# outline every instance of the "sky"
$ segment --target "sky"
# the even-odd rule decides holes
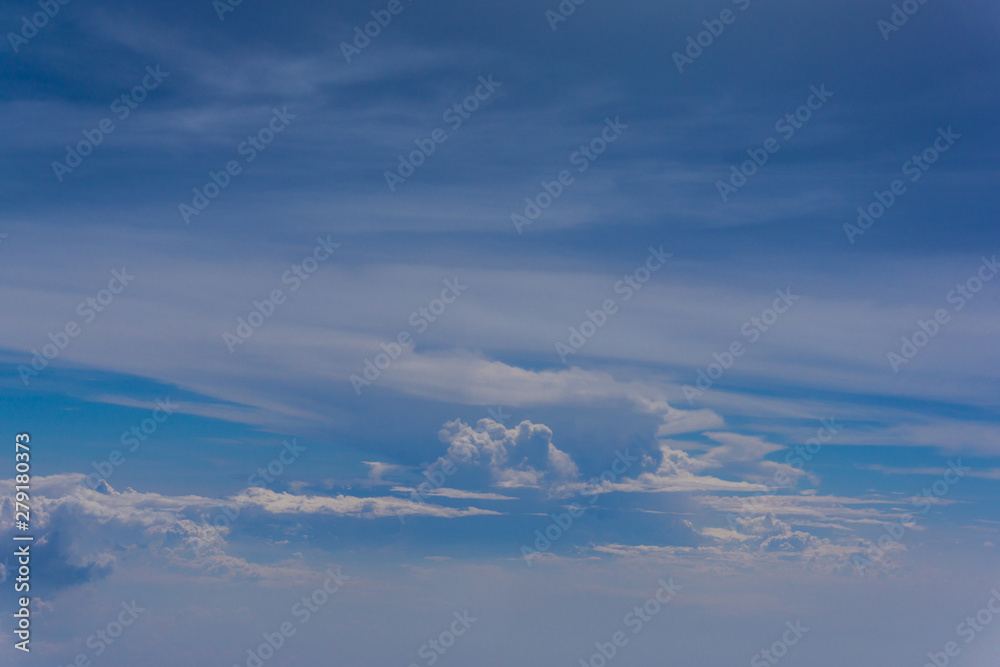
[[[292,666],[297,665],[781,665],[990,666],[1000,658],[1000,501],[999,237],[996,233],[1000,10],[994,2],[881,2],[514,0],[486,4],[411,0],[269,3],[200,0],[165,4],[42,0],[1,5],[0,399],[5,453],[0,459],[0,570],[4,665]],[[30,534],[30,651],[18,650],[18,540]],[[28,440],[30,526],[17,528],[17,454]]]

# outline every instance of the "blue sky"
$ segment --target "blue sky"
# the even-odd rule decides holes
[[[31,433],[35,546],[32,653],[17,651],[4,620],[3,664],[196,665],[272,665],[587,664],[623,630],[610,663],[923,665],[956,641],[948,664],[975,666],[996,662],[998,629],[959,625],[989,604],[997,579],[1000,406],[998,395],[997,135],[998,11],[994,3],[718,2],[359,2],[199,3],[4,3],[0,241],[0,398],[5,437]],[[13,544],[13,452],[3,458],[2,539]],[[681,588],[636,630],[626,614],[655,598],[662,580]],[[143,610],[112,644],[92,639],[134,601]],[[259,646],[286,621],[295,631],[265,658]],[[15,610],[11,557],[3,562],[4,612]],[[328,599],[303,619],[294,604],[319,590]],[[446,642],[463,612],[477,619]]]

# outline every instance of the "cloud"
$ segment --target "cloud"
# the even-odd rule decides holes
[[[892,475],[911,475],[932,476],[941,477],[946,473],[951,472],[949,468],[945,467],[911,467],[913,468],[887,466],[880,464],[858,465],[858,467],[865,470],[870,470]],[[963,472],[964,476],[993,480],[1000,480],[1000,468],[987,468],[985,469],[975,469]]]
[[[516,497],[503,495],[495,493],[469,491],[450,488],[436,488],[438,489],[422,490],[420,492],[422,496],[437,496],[455,499],[484,500],[516,500]],[[407,487],[393,487],[390,491],[409,494],[415,492],[415,490]]]
[[[368,483],[372,485],[391,484],[383,479],[382,475],[388,472],[396,471],[403,469],[400,465],[377,462],[362,461],[363,464],[369,466]]]
[[[50,567],[62,573],[77,572],[75,577],[46,580],[56,586],[75,584],[106,576],[121,564],[139,561],[239,577],[263,577],[268,571],[226,553],[224,538],[229,529],[215,530],[199,519],[219,511],[226,502],[197,496],[168,496],[154,493],[118,492],[105,482],[93,490],[83,486],[85,474],[65,474],[34,478],[32,526],[41,553],[51,553]],[[0,486],[6,497],[0,504],[0,515],[7,526],[13,524],[13,503],[8,500],[12,496],[10,483],[2,482]]]
[[[188,495],[173,496],[127,490],[121,493],[103,481],[94,491],[84,486],[84,474],[66,474],[33,478],[32,527],[41,560],[37,563],[47,574],[41,585],[61,588],[103,578],[120,567],[146,565],[214,576],[292,582],[304,575],[295,567],[289,569],[280,564],[259,564],[231,554],[227,539],[234,521],[244,521],[249,528],[264,515],[293,519],[311,515],[334,515],[360,519],[376,519],[389,516],[412,515],[445,518],[500,514],[494,511],[474,508],[457,509],[391,497],[365,498],[346,496],[299,496],[252,487],[227,500]],[[6,527],[14,524],[13,482],[3,480],[0,484],[0,519]],[[12,532],[8,528],[0,537],[9,540]],[[256,517],[239,518],[252,511]]]
[[[381,497],[365,498],[341,495],[331,497],[325,496],[301,496],[259,488],[250,488],[235,496],[234,500],[242,504],[255,507],[267,513],[278,515],[289,515],[330,514],[365,519],[372,519],[405,515],[429,516],[443,518],[454,518],[481,515],[496,515],[501,513],[493,511],[475,508],[457,509],[392,497]]]
[[[774,480],[780,471],[787,475],[789,485],[803,475],[802,471],[790,465],[761,460],[768,454],[785,448],[766,441],[760,437],[721,432],[709,432],[704,435],[720,444],[699,455],[693,455],[684,450],[684,445],[701,447],[700,443],[661,440],[659,448],[660,458],[657,469],[652,472],[644,472],[632,478],[623,478],[613,483],[607,482],[598,486],[601,492],[767,492],[771,488],[761,482]],[[744,478],[737,481],[701,474],[708,469],[724,469],[729,475]]]
[[[725,467],[729,473],[750,481],[766,483],[776,487],[794,486],[801,477],[808,477],[818,482],[816,476],[790,464],[764,460],[766,455],[786,449],[784,446],[768,442],[763,437],[725,432],[706,432],[705,436],[720,443],[696,459],[706,467]]]
[[[879,525],[891,523],[901,512],[894,510],[900,502],[883,498],[860,498],[830,495],[802,494],[763,494],[750,497],[730,496],[704,496],[697,498],[700,505],[727,514],[758,515],[770,514],[788,519],[792,524],[804,521],[820,521],[837,524],[868,524]],[[950,502],[942,499],[937,499],[938,505]]]
[[[768,510],[761,514],[728,515],[726,527],[709,526],[697,530],[689,520],[684,523],[701,536],[703,543],[697,546],[604,544],[591,547],[594,553],[612,555],[617,557],[666,559],[686,562],[701,570],[717,572],[729,572],[794,562],[823,571],[846,573],[851,571],[853,558],[865,552],[866,540],[841,526],[826,524],[820,527],[840,529],[844,531],[835,537],[821,537],[802,529],[804,525],[816,525],[809,521],[783,521]],[[717,507],[716,497],[700,496],[700,501]],[[814,504],[835,506],[838,499],[828,498]],[[903,544],[891,545],[890,551],[906,550]],[[892,569],[893,565],[886,563],[885,568]],[[892,513],[884,513],[887,520]],[[861,519],[859,523],[869,523]]]
[[[456,461],[467,462],[475,466],[482,464],[488,469],[495,485],[502,488],[530,487],[539,488],[545,483],[554,480],[571,480],[579,477],[579,469],[568,454],[559,449],[552,441],[552,430],[542,424],[535,424],[526,420],[510,429],[492,419],[486,418],[478,421],[475,428],[457,420],[446,423],[439,433],[440,439],[448,445],[448,457]]]
[[[793,562],[828,572],[853,573],[855,557],[869,554],[870,542],[862,535],[901,521],[908,532],[921,529],[899,506],[898,502],[882,498],[854,498],[803,494],[799,495],[762,495],[753,498],[753,505],[746,505],[747,498],[736,496],[699,495],[695,501],[719,513],[718,520],[727,524],[695,528],[691,521],[684,522],[703,538],[703,543],[697,546],[604,544],[593,547],[594,553],[634,558],[646,557],[684,561],[706,571],[728,572]],[[892,540],[890,545],[879,545],[884,553],[906,551],[905,540]],[[881,573],[898,569],[898,565],[880,556],[878,565]],[[827,536],[820,536],[808,529],[824,530]]]
[[[762,437],[720,432],[708,432],[704,435],[721,444],[702,457],[702,461],[711,462],[717,465],[735,462],[758,461],[768,454],[783,449],[782,446],[766,442]]]
[[[712,468],[746,473],[754,477],[774,476],[777,469],[785,470],[792,481],[803,473],[788,465],[759,460],[764,456],[784,448],[759,437],[712,431],[706,435],[720,444],[699,456],[693,456],[677,446],[676,441],[660,441],[660,460],[656,471],[641,472],[635,478],[618,475],[612,480],[582,482],[579,468],[570,455],[554,445],[552,431],[547,426],[526,421],[511,429],[491,419],[481,419],[474,428],[459,420],[446,423],[439,433],[440,439],[448,445],[447,456],[437,460],[439,467],[447,459],[485,467],[489,472],[492,485],[503,488],[547,488],[550,494],[561,495],[624,492],[628,493],[695,492],[767,492],[769,487],[759,483],[741,480],[728,480],[699,473]],[[636,401],[643,411],[670,413],[678,413],[660,400]]]
[[[658,429],[656,435],[660,437],[664,437],[684,433],[702,431],[723,426],[724,422],[721,416],[709,409],[687,410],[681,410],[667,406],[663,406],[663,422]]]
[[[654,472],[645,472],[634,478],[625,479],[620,482],[600,486],[602,490],[618,492],[641,492],[652,493],[675,492],[726,492],[739,491],[750,492],[767,490],[765,486],[742,481],[730,481],[711,476],[699,475],[692,472],[700,467],[697,461],[682,451],[661,447],[662,458],[659,468]]]
[[[559,492],[586,495],[597,493],[603,494],[615,492],[630,493],[701,492],[742,492],[767,491],[767,486],[740,481],[730,481],[696,473],[710,466],[704,462],[689,455],[686,451],[671,448],[668,444],[660,444],[660,461],[656,470],[651,472],[643,472],[634,477],[622,477],[613,481],[607,480],[573,484],[564,484],[559,487]],[[645,463],[652,460],[647,457]]]
[[[568,454],[560,450],[550,442],[548,445],[548,460],[550,468],[555,472],[558,477],[565,479],[572,479],[579,476],[579,469]]]
[[[791,526],[768,513],[762,516],[735,519],[730,529],[708,528],[702,533],[724,543],[736,544],[739,548],[771,552],[802,552],[810,547],[815,548],[829,543],[829,540],[822,540],[804,531],[793,530]]]

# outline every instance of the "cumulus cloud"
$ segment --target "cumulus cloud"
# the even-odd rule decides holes
[[[81,583],[104,577],[122,563],[151,560],[157,563],[240,576],[260,576],[263,572],[244,560],[227,555],[225,549],[226,528],[215,530],[199,519],[220,510],[225,501],[195,496],[168,496],[152,493],[118,492],[104,481],[93,490],[83,485],[85,474],[64,474],[33,479],[32,527],[41,552],[49,554],[47,583],[57,587]],[[12,484],[0,482],[0,491],[5,497],[0,503],[0,517],[6,526],[13,524]]]
[[[492,419],[486,418],[478,421],[475,428],[457,420],[446,423],[438,434],[441,440],[448,445],[447,455],[455,461],[466,462],[474,466],[483,466],[488,469],[494,485],[503,488],[529,487],[540,488],[545,482],[571,480],[579,477],[579,469],[568,454],[560,449],[552,442],[553,434],[550,428],[542,424],[534,424],[527,420],[510,429]]]
[[[703,533],[721,542],[736,545],[738,548],[768,552],[802,552],[810,547],[817,548],[830,541],[822,540],[804,531],[793,530],[790,525],[768,513],[762,516],[745,518],[741,517],[735,519],[730,529],[707,528]]]
[[[294,581],[303,573],[280,566],[256,564],[231,554],[228,542],[231,522],[239,519],[240,513],[248,512],[292,519],[308,515],[334,515],[363,519],[374,519],[388,516],[415,515],[444,518],[499,514],[493,511],[474,508],[457,509],[391,497],[299,496],[254,487],[226,500],[189,495],[173,496],[127,490],[121,493],[103,481],[93,490],[84,485],[85,474],[66,474],[33,478],[32,527],[40,559],[36,564],[46,572],[44,583],[57,589],[103,578],[119,567],[148,565],[180,571],[196,571],[208,575],[242,578]],[[0,483],[0,521],[5,527],[14,525],[13,482],[4,481]],[[9,527],[0,537],[9,540],[11,535]]]
[[[439,458],[435,465],[440,466],[448,459],[488,470],[491,484],[501,488],[547,488],[551,494],[560,495],[624,492],[766,492],[769,488],[762,484],[744,480],[729,480],[702,474],[707,469],[726,467],[731,472],[742,472],[759,479],[766,472],[774,473],[776,468],[788,468],[787,474],[792,481],[801,473],[790,466],[760,460],[763,456],[783,448],[759,437],[712,431],[706,435],[719,444],[700,456],[693,456],[679,447],[685,444],[670,440],[660,441],[658,468],[629,477],[619,473],[611,480],[581,481],[579,468],[570,455],[554,445],[551,428],[525,420],[511,429],[491,419],[480,419],[474,427],[457,420],[445,423],[438,436],[448,446],[447,455]],[[688,419],[662,401],[643,399],[636,402],[643,411],[665,414],[664,420]],[[717,423],[704,415],[694,420]],[[651,459],[646,457],[641,467],[646,467]]]

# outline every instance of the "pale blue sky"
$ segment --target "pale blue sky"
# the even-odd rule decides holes
[[[478,620],[433,660],[437,665],[580,664],[621,629],[629,636],[612,663],[750,664],[798,619],[811,629],[779,659],[789,665],[921,665],[952,640],[962,648],[951,664],[977,666],[997,660],[997,632],[987,624],[967,642],[956,626],[987,605],[997,580],[1000,431],[996,209],[997,6],[927,2],[892,32],[893,3],[585,2],[559,22],[559,2],[277,4],[178,3],[66,3],[35,31],[22,28],[37,4],[3,4],[3,57],[0,243],[0,400],[5,434],[32,433],[37,537],[34,644],[30,657],[12,650],[6,620],[0,656],[14,664],[69,664],[81,653],[100,665],[240,665],[285,620],[298,629],[264,664],[430,665],[427,643],[466,610]],[[147,611],[99,656],[87,639],[134,599]],[[670,576],[683,588],[636,634],[624,619]],[[350,578],[305,624],[291,609],[339,568]],[[2,538],[10,540],[13,508],[4,500]]]

